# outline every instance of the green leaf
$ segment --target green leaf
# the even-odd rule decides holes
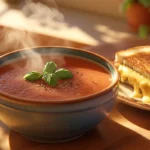
[[[28,73],[22,78],[26,79],[24,80],[33,81],[40,79],[42,76],[43,75],[35,71],[33,71]]]
[[[52,60],[51,62],[47,62],[43,69],[44,74],[49,73],[54,73],[56,71],[57,67],[57,66]]]
[[[54,87],[57,85],[57,78],[55,74],[53,73],[51,74],[46,74],[43,76],[43,80],[49,84],[50,85]]]
[[[141,25],[138,30],[138,33],[139,37],[144,38],[146,38],[147,37],[150,30],[150,27],[146,25]]]
[[[150,0],[139,0],[137,1],[145,7],[150,7]]]
[[[126,12],[129,7],[136,1],[134,0],[124,0],[121,5],[120,8],[122,12]]]
[[[62,69],[58,69],[55,73],[58,79],[68,79],[73,77],[73,75],[71,71],[61,68]]]

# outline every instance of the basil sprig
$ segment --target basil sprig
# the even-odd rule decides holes
[[[58,80],[62,80],[72,78],[73,76],[72,72],[66,69],[62,68],[61,68],[57,70],[57,66],[52,60],[51,62],[47,62],[44,67],[43,70],[43,75],[35,71],[30,72],[25,75],[24,78],[26,80],[30,81],[34,81],[38,80],[42,78],[45,82],[51,86],[55,87],[57,85],[58,81]]]

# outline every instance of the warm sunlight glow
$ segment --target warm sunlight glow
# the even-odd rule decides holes
[[[70,27],[63,17],[63,14],[56,9],[58,8],[52,9],[49,8],[45,5],[37,5],[35,4],[33,5],[35,9],[32,8],[32,11],[29,11],[30,7],[27,5],[26,5],[21,9],[23,10],[18,10],[12,9],[12,8],[7,10],[7,5],[2,5],[7,11],[2,15],[0,17],[0,25],[21,29],[26,29],[24,30],[35,32],[44,34],[56,37],[79,42],[84,43],[95,46],[96,45],[98,44],[98,41],[89,34],[87,34],[84,30],[77,26],[78,24],[74,26]],[[32,12],[32,14],[26,16],[27,13],[28,15],[27,11]],[[39,11],[39,6],[40,8],[41,11]],[[15,22],[14,20],[15,17]],[[86,23],[85,26],[87,25]]]
[[[136,125],[129,121],[124,117],[116,110],[115,111],[115,116],[111,117],[114,119],[108,118],[119,124],[137,133],[149,140],[150,140],[150,136],[148,135],[150,135],[150,131]]]
[[[109,26],[100,25],[96,25],[95,28],[98,32],[99,31],[101,37],[100,38],[105,42],[111,43],[118,42],[119,39],[122,38],[129,37],[129,34],[126,32],[127,33],[119,31],[116,31],[112,29],[111,30]]]
[[[127,30],[127,26],[123,21],[112,18],[101,16],[96,16],[92,14],[85,13],[78,11],[66,9],[60,7],[58,10],[58,7],[52,8],[47,6],[47,5],[40,3],[35,3],[29,0],[25,1],[28,2],[23,5],[23,8],[17,9],[10,8],[8,9],[6,4],[0,0],[0,10],[3,10],[0,13],[0,25],[17,28],[44,34],[56,37],[83,43],[95,46],[99,44],[108,43],[113,43],[118,42],[121,38],[125,38],[130,36],[130,32],[129,34]],[[55,2],[53,4],[57,5]],[[15,17],[15,22],[14,20]]]
[[[8,8],[8,5],[1,0],[0,1],[0,14],[4,13]]]
[[[4,129],[1,127],[0,128],[0,150],[6,150],[10,149],[9,144],[9,138],[8,140],[9,136],[8,133],[6,133]]]

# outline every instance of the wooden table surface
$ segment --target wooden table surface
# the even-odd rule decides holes
[[[28,140],[15,131],[9,129],[0,121],[0,150],[150,150],[150,112],[138,109],[128,106],[116,101],[115,107],[107,118],[94,129],[89,132],[82,137],[76,140],[70,142],[58,144],[46,144],[36,143]],[[10,37],[9,33],[13,33],[13,29],[0,27],[1,32],[0,39],[1,39],[0,50],[0,54],[3,54],[12,50],[25,47],[34,46],[49,46],[53,45],[62,46],[70,46],[80,48],[88,49],[101,54],[107,57],[107,54],[110,53],[109,58],[113,60],[115,51],[128,48],[134,46],[150,44],[150,40],[142,40],[137,38],[135,39],[131,38],[122,39],[115,44],[105,43],[96,47],[91,47],[87,45],[81,43],[77,43],[72,41],[67,41],[65,40],[39,34],[29,33],[17,30],[18,33],[28,37],[28,38],[32,35],[34,42],[26,44],[22,42],[17,42],[16,38],[11,41],[6,40]],[[101,49],[107,50],[102,52]]]

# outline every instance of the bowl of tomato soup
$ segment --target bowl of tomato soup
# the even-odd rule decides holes
[[[114,106],[118,89],[118,74],[114,66],[105,58],[99,55],[84,50],[62,47],[37,47],[35,48],[31,48],[15,51],[4,55],[0,57],[0,118],[4,124],[31,140],[39,142],[48,142],[53,143],[70,141],[79,137],[86,133],[88,131],[95,127],[107,116]]]

